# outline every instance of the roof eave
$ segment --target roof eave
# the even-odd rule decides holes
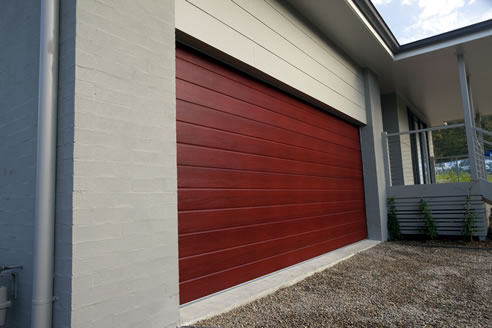
[[[371,26],[378,34],[389,49],[390,49],[395,60],[411,57],[411,56],[441,48],[444,46],[458,45],[460,43],[491,35],[492,35],[492,19],[447,32],[406,44],[400,45],[395,37],[379,13],[370,0],[352,0]]]

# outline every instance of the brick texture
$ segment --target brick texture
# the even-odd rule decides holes
[[[73,177],[72,212],[71,327],[175,327],[178,320],[177,226],[175,104],[175,59],[174,0],[117,1],[113,0],[77,1],[75,51],[75,87],[73,129]]]

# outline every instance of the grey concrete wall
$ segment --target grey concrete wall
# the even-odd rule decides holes
[[[363,164],[364,184],[368,238],[375,240],[387,240],[388,234],[387,229],[386,182],[383,145],[382,137],[383,129],[383,119],[379,86],[376,77],[370,71],[366,70],[364,74],[366,102],[367,125],[360,128],[361,147]]]
[[[57,298],[53,308],[53,325],[57,328],[67,328],[71,326],[72,264],[73,184],[74,126],[75,73],[76,0],[62,0],[60,4],[59,62],[58,110],[57,159],[56,201],[55,260],[55,275],[54,294]]]
[[[402,157],[402,151],[401,136],[393,136],[388,138],[389,165],[390,169],[391,183],[393,185],[403,185],[404,181]],[[390,133],[400,132],[399,127],[397,104],[397,100],[396,96],[393,92],[392,94],[388,94],[381,97],[381,102],[383,117],[383,130]]]
[[[403,177],[405,185],[414,185],[414,177],[412,157],[411,144],[411,139],[410,135],[405,135],[400,137],[401,151],[401,158],[403,170]],[[399,131],[400,132],[408,131],[409,129],[408,113],[407,108],[409,106],[401,97],[397,96],[398,125]]]
[[[392,185],[414,185],[410,136],[407,135],[388,137],[389,154],[391,173],[391,179]],[[389,133],[409,131],[409,127],[407,109],[408,103],[395,93],[391,93],[382,97],[383,122],[384,130]]]
[[[0,84],[0,243],[0,264],[20,264],[25,267],[20,273],[18,298],[8,312],[6,328],[28,327],[30,323],[32,277],[32,251],[36,163],[38,75],[39,60],[40,3],[36,0],[0,1]],[[70,327],[71,235],[72,156],[73,150],[73,125],[75,18],[75,0],[61,1],[60,68],[59,77],[60,81],[59,100],[58,140],[57,219],[57,233],[55,281],[55,293],[59,299],[54,305],[54,319],[56,327]]]
[[[73,140],[72,248],[71,297],[71,327],[175,327],[178,320],[177,199],[175,96],[175,47],[174,0],[115,1],[111,0],[76,1],[75,86]]]
[[[39,50],[39,14],[40,8],[38,0],[0,1],[0,264],[19,264],[25,266],[19,276],[18,298],[8,311],[6,328],[28,327],[30,320],[32,264],[32,247],[34,202],[37,125],[38,56]]]

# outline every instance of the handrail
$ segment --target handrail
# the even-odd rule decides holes
[[[462,127],[464,127],[464,123],[459,124],[447,125],[442,126],[429,128],[414,130],[401,132],[393,133],[388,133],[387,136],[388,137],[404,135],[417,133],[424,132],[439,130],[455,128]],[[492,132],[490,135],[492,136]]]
[[[481,128],[479,128],[475,127],[475,130],[482,133],[492,137],[492,132],[490,132]]]
[[[434,158],[437,160],[446,159],[464,159],[468,158],[468,157],[467,153],[466,155],[447,156],[438,157]]]
[[[492,142],[486,141],[488,140],[482,140],[483,143],[489,146],[492,146]]]

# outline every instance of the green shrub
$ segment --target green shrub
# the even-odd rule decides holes
[[[396,213],[396,209],[394,201],[394,198],[388,198],[387,202],[388,204],[388,216],[387,225],[391,241],[392,240],[396,240],[401,238],[399,221],[398,220]]]
[[[424,219],[425,223],[424,230],[424,234],[432,240],[438,236],[437,229],[434,219],[432,218],[431,211],[429,210],[427,202],[423,199],[421,199],[419,207],[420,212]]]

